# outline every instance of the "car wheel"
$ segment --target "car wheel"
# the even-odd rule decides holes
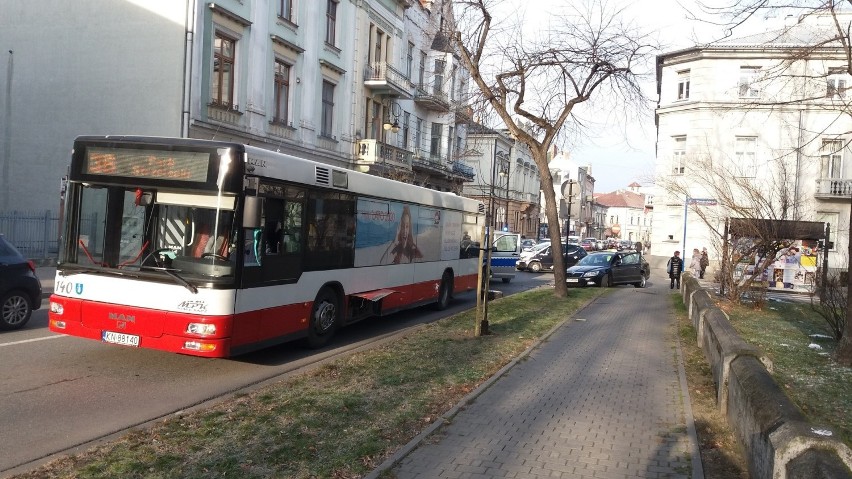
[[[314,302],[309,320],[307,343],[311,348],[318,348],[324,346],[331,338],[339,327],[341,313],[338,295],[331,288],[323,287],[318,294]]]
[[[646,279],[643,274],[639,282],[633,284],[637,288],[644,288],[646,285]]]
[[[610,282],[609,275],[605,274],[601,279],[599,285],[599,287],[604,288],[606,288],[610,286]]]
[[[27,323],[31,316],[32,310],[31,300],[23,293],[19,291],[11,291],[4,295],[0,301],[0,329],[5,330],[10,330],[22,328]]]
[[[434,305],[435,309],[441,311],[445,310],[449,305],[451,297],[452,285],[452,277],[449,273],[445,273],[441,281],[439,288],[437,301]]]
[[[533,262],[529,264],[529,270],[534,273],[538,273],[542,270],[541,265],[539,262]]]

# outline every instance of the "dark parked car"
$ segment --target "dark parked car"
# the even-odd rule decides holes
[[[36,276],[34,263],[26,259],[4,236],[0,234],[0,330],[9,330],[21,328],[27,323],[33,310],[40,308],[42,291],[39,279]]]
[[[535,240],[531,239],[522,239],[521,241],[522,251],[531,251],[533,250],[537,243]]]
[[[552,249],[549,243],[544,246],[540,247],[529,252],[522,253],[516,264],[516,269],[521,270],[526,270],[537,273],[544,270],[549,271],[553,271],[553,260]],[[579,245],[575,244],[562,244],[564,263],[567,267],[575,264],[588,253]]]
[[[644,288],[650,275],[650,267],[640,253],[632,251],[623,252],[602,252],[590,253],[575,265],[567,269],[566,280],[568,286],[585,286],[594,285],[602,287],[621,284],[631,284],[638,288]]]

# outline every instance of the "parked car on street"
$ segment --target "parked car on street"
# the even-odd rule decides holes
[[[542,271],[552,271],[554,263],[552,249],[549,242],[541,247],[527,253],[522,253],[516,264],[516,269],[521,270],[526,270],[536,273]],[[567,267],[575,264],[588,253],[579,245],[571,244],[562,244],[564,263]]]
[[[534,249],[534,248],[537,244],[536,240],[530,239],[523,239],[521,240],[522,252],[526,251],[530,251]]]
[[[597,246],[597,240],[594,238],[586,238],[582,240],[581,239],[580,245],[587,251],[595,251],[598,249]]]
[[[4,236],[0,234],[0,330],[10,330],[22,328],[29,320],[33,310],[40,308],[42,291],[40,281],[36,275],[34,263],[26,259]]]
[[[578,261],[576,265],[567,268],[566,275],[567,286],[594,286],[605,287],[621,284],[631,284],[638,288],[644,288],[650,275],[650,268],[647,262],[639,252],[629,251],[622,252],[599,252],[591,253]]]

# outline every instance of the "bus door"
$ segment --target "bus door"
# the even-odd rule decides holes
[[[509,282],[515,277],[516,265],[518,259],[522,248],[520,234],[504,233],[496,233],[492,248],[490,265],[492,278],[499,278],[505,283]]]
[[[303,271],[305,240],[304,216],[305,212],[305,189],[289,186],[260,184],[260,191],[271,195],[262,198],[260,223],[257,227],[244,229],[244,286],[297,281]]]

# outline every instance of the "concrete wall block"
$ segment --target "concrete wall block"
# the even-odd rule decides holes
[[[792,422],[802,422],[807,419],[784,393],[765,369],[757,357],[743,356],[731,361],[729,372],[727,418],[750,457],[749,466],[751,477],[757,479],[772,479],[777,465],[775,461],[777,443],[770,440],[770,434],[784,424]]]
[[[714,304],[711,297],[699,287],[695,292],[688,283],[695,280],[689,276],[683,281],[682,290],[685,298],[690,298],[690,314],[695,316],[698,343],[711,367],[717,387],[717,402],[745,449],[751,477],[757,479],[852,479],[852,451],[827,429],[811,426],[803,414],[776,383],[768,371],[772,366],[771,362],[760,354],[759,349],[742,340],[731,325],[728,316]]]
[[[699,289],[693,293],[691,298],[690,317],[695,328],[698,329],[699,319],[702,313],[715,306],[713,301],[709,294],[704,289]]]
[[[784,469],[786,474],[786,479],[836,479],[852,477],[852,471],[849,466],[848,461],[844,463],[837,451],[830,449],[817,449],[813,448],[806,450],[798,456],[787,462]]]
[[[737,358],[742,355],[758,357],[760,353],[759,349],[742,340],[730,324],[727,315],[716,307],[712,307],[705,313],[704,334],[704,353],[711,366],[717,388],[717,403],[722,413],[726,413],[728,409],[728,379],[730,364]]]

